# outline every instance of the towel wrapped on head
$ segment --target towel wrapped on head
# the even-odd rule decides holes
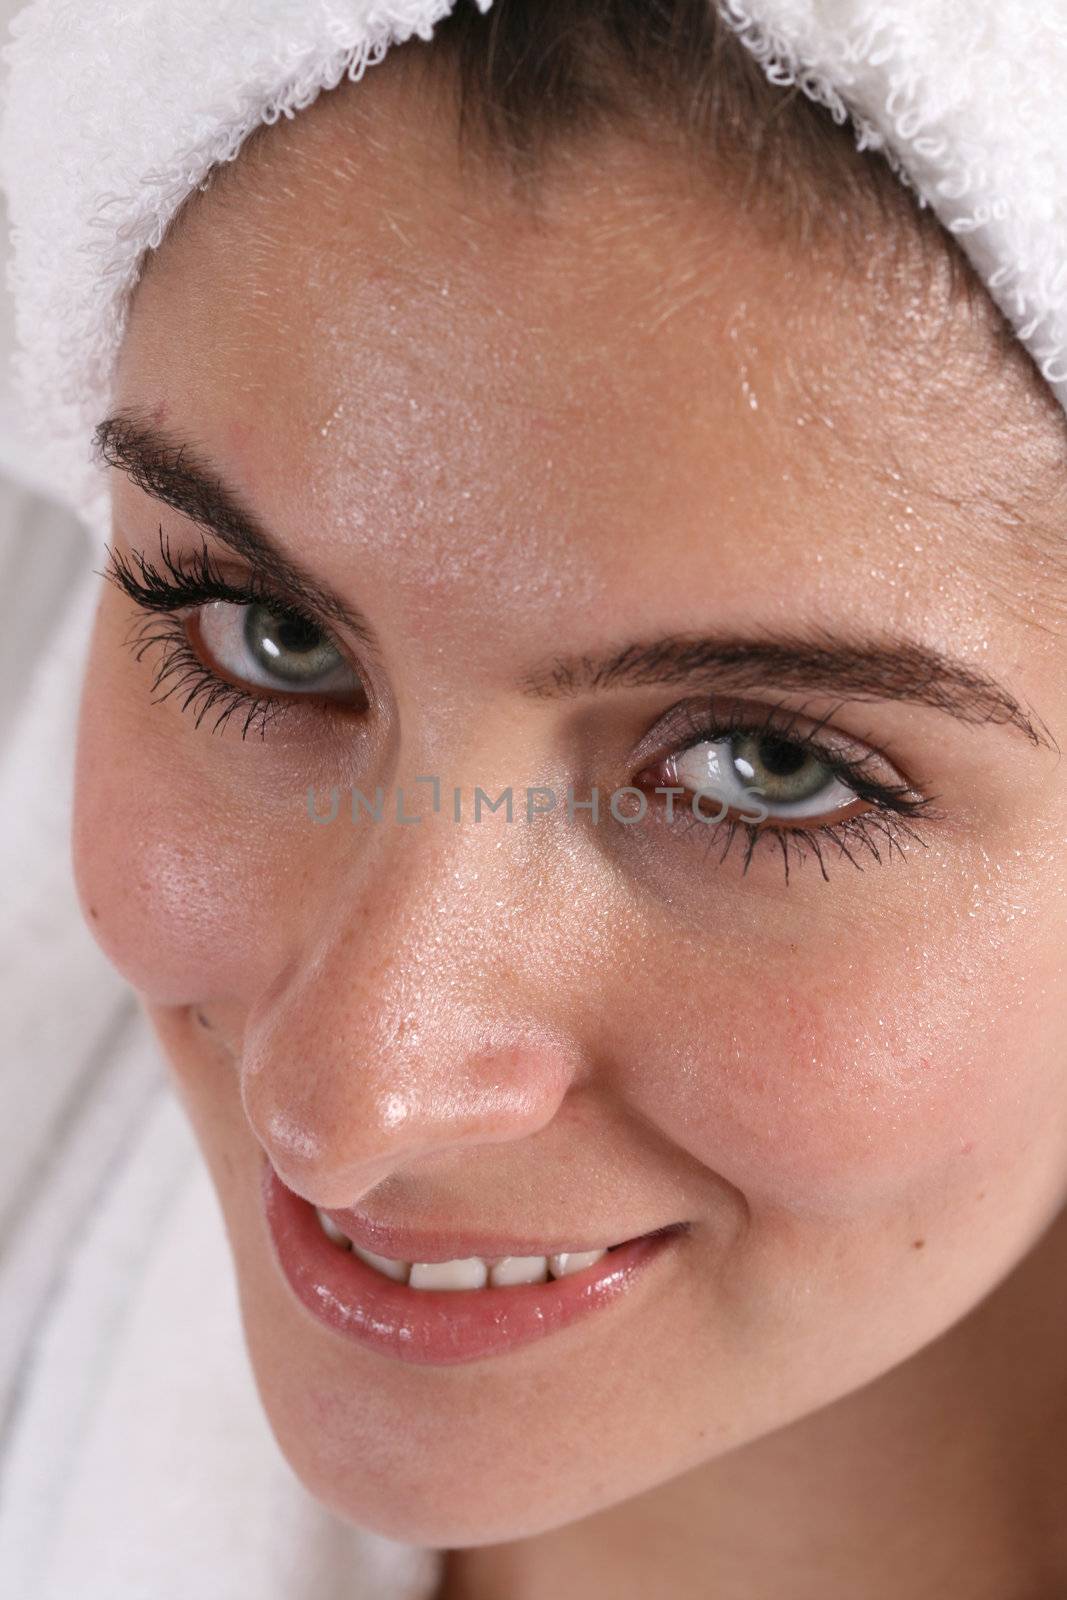
[[[397,42],[431,35],[456,0],[159,0],[142,0],[135,13],[108,0],[31,0],[15,18],[5,58],[10,72],[0,133],[0,175],[10,208],[17,343],[14,378],[35,454],[27,473],[75,510],[98,541],[109,533],[107,480],[91,449],[92,429],[107,410],[111,379],[143,253],[158,247],[179,207],[215,164],[233,159],[254,127],[296,114],[346,75],[356,80]],[[1067,403],[1067,0],[710,0],[776,84],[796,84],[840,122],[850,117],[859,147],[879,149],[922,206],[929,205],[959,242],[1062,406]],[[473,0],[486,13],[494,0]]]

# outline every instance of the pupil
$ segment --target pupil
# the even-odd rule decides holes
[[[275,628],[279,648],[286,651],[306,651],[314,647],[318,631],[301,618],[292,617],[279,619]]]
[[[760,762],[764,769],[774,776],[785,777],[791,776],[803,767],[810,758],[806,752],[796,744],[774,736],[761,739],[759,746],[759,754]]]

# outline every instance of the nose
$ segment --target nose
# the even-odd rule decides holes
[[[374,867],[346,865],[312,894],[315,918],[274,991],[251,1011],[245,1028],[240,1068],[241,1094],[247,1118],[281,1179],[296,1192],[323,1207],[348,1207],[388,1176],[420,1173],[470,1147],[526,1139],[547,1125],[587,1065],[579,1040],[554,1008],[561,999],[557,928],[542,939],[541,921],[565,916],[565,908],[521,892],[523,884],[544,885],[545,875],[523,858],[532,846],[511,832],[437,829],[406,832],[375,851]]]

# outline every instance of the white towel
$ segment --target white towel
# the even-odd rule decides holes
[[[130,290],[143,252],[157,245],[182,200],[215,162],[230,160],[255,125],[293,114],[346,74],[356,79],[396,41],[429,36],[454,0],[142,0],[135,8],[108,0],[32,0],[16,17],[6,57],[11,79],[0,131],[0,179],[7,191],[13,230],[19,397],[57,493],[80,513],[99,541],[107,535],[107,481],[88,450],[92,427],[105,413]],[[879,144],[896,168],[954,232],[1062,403],[1067,399],[1067,0],[714,0],[776,82],[797,82],[841,120],[851,111],[860,144]]]

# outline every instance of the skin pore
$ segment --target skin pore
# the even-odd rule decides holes
[[[321,619],[367,690],[360,705],[292,704],[261,732],[151,695],[158,642],[138,661],[126,642],[145,617],[115,582],[102,584],[79,733],[74,852],[81,905],[104,950],[141,994],[212,1172],[232,1246],[250,1355],[267,1416],[295,1472],[338,1515],[396,1538],[447,1548],[447,1600],[575,1600],[579,1596],[818,1600],[1050,1600],[1067,1579],[1059,1488],[1067,1477],[1063,1329],[1067,1322],[1067,952],[1065,566],[1054,543],[1065,512],[1063,415],[995,334],[992,308],[965,311],[875,234],[801,255],[721,182],[698,183],[665,142],[616,136],[559,156],[535,203],[459,164],[444,103],[413,106],[403,65],[391,58],[270,133],[190,209],[139,284],[120,356],[115,407],[211,465],[299,571],[358,612],[359,629]],[[500,1358],[418,1368],[352,1346],[308,1318],[273,1264],[258,1194],[262,1155],[306,1199],[399,1223],[620,1238],[688,1220],[669,1272],[606,1312]],[[641,822],[433,816],[414,778],[437,773],[444,788],[614,790],[663,765],[717,720],[778,712],[805,734],[870,751],[869,776],[927,799],[903,831],[821,843],[746,842],[651,804]],[[905,640],[958,662],[986,698],[969,712],[918,669],[861,697],[843,669],[706,671],[701,681],[553,685],[558,668],[659,638]],[[114,466],[114,551],[191,561],[201,549],[236,584],[250,560]],[[313,825],[305,793],[403,788],[421,825]]]

